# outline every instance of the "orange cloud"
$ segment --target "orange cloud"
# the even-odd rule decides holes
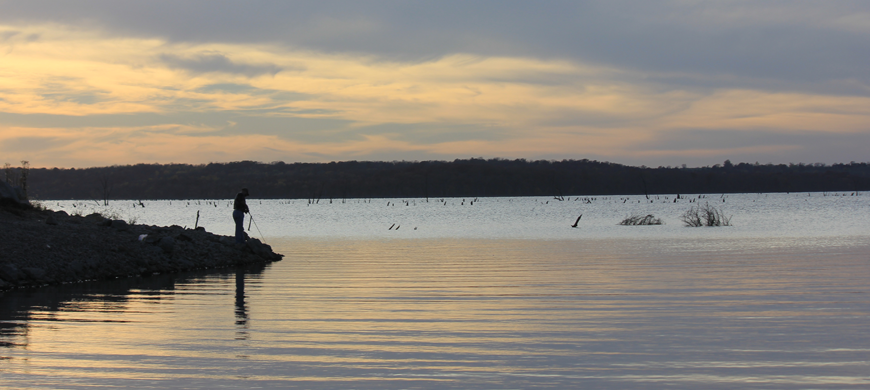
[[[675,129],[754,131],[761,128],[782,131],[845,133],[866,132],[870,117],[870,98],[744,89],[692,90],[645,82],[645,73],[562,60],[456,54],[422,62],[389,61],[360,55],[319,53],[270,44],[250,45],[222,43],[181,44],[164,40],[112,36],[100,31],[53,25],[32,26],[0,26],[0,31],[15,31],[0,43],[0,113],[20,115],[15,126],[0,123],[0,142],[29,146],[32,150],[4,150],[13,160],[28,159],[36,165],[105,165],[144,162],[200,162],[251,159],[264,161],[281,160],[357,159],[393,151],[436,155],[513,156],[594,154],[608,156],[671,154],[677,156],[706,153],[759,152],[788,149],[793,146],[766,146],[756,150],[736,148],[640,151],[639,146]],[[341,126],[314,130],[288,127],[285,132],[185,121],[185,113],[215,114],[230,112],[253,117],[342,120]],[[81,117],[115,115],[116,123],[101,126],[25,125],[29,114]],[[133,123],[134,114],[144,113],[179,116],[177,123],[153,125]],[[439,128],[470,127],[484,135],[479,137],[432,137]],[[384,124],[403,125],[375,134],[365,132]],[[315,142],[294,134],[317,131],[322,136]],[[427,130],[409,130],[425,124]]]

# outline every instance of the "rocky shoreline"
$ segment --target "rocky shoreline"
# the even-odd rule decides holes
[[[177,226],[164,227],[129,224],[125,221],[108,219],[98,214],[83,216],[70,215],[63,211],[53,211],[14,202],[1,202],[0,207],[0,290],[70,283],[82,281],[99,280],[182,272],[191,270],[225,268],[278,261],[284,256],[272,251],[271,247],[253,238],[249,238],[246,244],[236,244],[233,237],[223,236],[207,232],[204,228],[188,229]]]

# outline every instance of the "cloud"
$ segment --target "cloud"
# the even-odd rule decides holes
[[[13,37],[19,34],[19,33],[20,32],[16,31],[6,30],[8,31],[4,31],[0,32],[0,41],[7,41],[11,39]]]
[[[828,156],[860,156],[867,151],[864,147],[870,140],[870,133],[857,133],[832,136],[829,132],[817,131],[794,133],[773,129],[757,129],[753,131],[726,129],[683,129],[661,133],[651,142],[631,146],[629,150],[634,150],[633,158],[624,160],[630,163],[652,165],[674,165],[674,160],[693,165],[705,165],[730,159],[735,162],[788,163],[813,163],[817,162],[828,163],[856,161],[860,160],[824,157]]]
[[[234,62],[224,55],[220,54],[208,53],[197,54],[186,58],[177,55],[164,53],[159,56],[160,61],[173,68],[183,69],[195,74],[214,72],[218,72],[244,75],[248,77],[254,77],[262,75],[274,75],[283,70],[282,68],[271,64],[261,65],[255,65],[239,63]]]
[[[19,153],[23,152],[27,153],[40,151],[59,147],[69,143],[69,140],[63,140],[57,137],[24,136],[26,137],[16,137],[3,139],[2,146],[0,146],[0,150],[7,152],[14,152]]]
[[[92,1],[84,4],[0,1],[0,132],[10,141],[23,136],[70,141],[66,144],[45,142],[39,158],[77,166],[149,161],[207,161],[236,159],[310,161],[417,156],[421,159],[477,156],[516,158],[591,158],[668,165],[738,155],[804,156],[811,161],[862,160],[868,147],[850,143],[870,131],[870,30],[863,26],[870,12],[867,2],[748,1],[708,2],[680,1],[549,2],[545,4],[497,1],[463,2],[257,2],[253,3]],[[809,137],[825,133],[825,143]],[[22,145],[41,145],[32,139]]]
[[[275,91],[264,91],[247,84],[225,83],[214,84],[206,85],[196,89],[197,92],[206,93],[221,93],[244,94],[259,94],[273,92]]]
[[[521,2],[491,1],[463,2],[327,1],[228,3],[192,0],[183,2],[94,1],[87,4],[20,2],[5,7],[0,23],[52,23],[93,26],[112,35],[161,40],[169,44],[202,45],[215,44],[268,45],[326,53],[351,53],[395,61],[430,61],[440,57],[464,53],[486,57],[529,57],[583,62],[639,71],[685,75],[684,83],[728,76],[737,88],[749,88],[764,78],[768,87],[813,91],[829,81],[850,80],[870,86],[870,70],[865,65],[870,59],[870,42],[866,20],[870,19],[870,4],[863,1],[814,2],[792,0],[704,2],[674,0],[649,2],[616,0],[604,2],[550,1],[545,5]],[[238,58],[169,56],[182,69],[265,74],[286,66],[237,63],[229,60]]]

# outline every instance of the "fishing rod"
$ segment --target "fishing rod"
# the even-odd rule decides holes
[[[248,231],[250,231],[250,227],[252,222],[257,229],[259,234],[260,234],[261,238],[263,241],[263,243],[267,244],[263,235],[258,226],[254,220],[252,214],[249,213],[250,220],[249,224]]]

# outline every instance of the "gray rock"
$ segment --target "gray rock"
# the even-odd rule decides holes
[[[194,263],[193,263],[187,259],[182,258],[178,260],[178,264],[180,268],[185,269],[189,269],[194,267]]]
[[[31,279],[37,281],[44,281],[46,274],[45,270],[41,268],[31,267],[24,267],[22,269],[27,276]]]
[[[114,229],[120,231],[127,231],[129,230],[129,226],[126,221],[120,220],[112,220],[110,226]]]
[[[99,268],[100,264],[99,260],[95,258],[88,258],[86,261],[86,266],[90,269],[94,269]]]
[[[280,260],[282,256],[278,255],[276,259],[276,254],[272,250],[270,246],[252,238],[246,242],[247,246],[251,251],[251,252],[260,257],[267,260]]]
[[[129,224],[109,220],[96,213],[87,217],[25,207],[17,207],[9,198],[0,200],[10,215],[0,213],[10,225],[10,229],[1,229],[4,240],[0,240],[0,290],[24,286],[38,286],[82,280],[96,280],[142,274],[177,272],[186,269],[207,269],[280,260],[280,255],[271,254],[271,248],[260,242],[235,245],[233,237],[217,235],[201,229],[185,229],[177,226],[165,227]]]
[[[175,240],[171,237],[162,237],[158,242],[157,244],[163,251],[167,253],[171,253],[174,249],[175,244]]]
[[[84,217],[86,221],[91,222],[95,224],[101,225],[108,226],[107,222],[111,222],[101,215],[97,213],[93,213]]]
[[[258,241],[260,240],[253,239],[249,239],[246,243],[247,247],[251,250],[251,252],[257,255],[261,254],[263,250],[263,245]]]
[[[14,282],[20,279],[24,276],[22,272],[13,264],[0,264],[0,279],[10,282]]]
[[[84,265],[81,261],[76,260],[71,262],[70,262],[67,267],[69,271],[75,274],[79,274],[80,273],[84,270],[85,266]]]
[[[156,245],[158,242],[160,238],[157,236],[153,234],[142,234],[140,235],[139,236],[139,241],[144,243]]]
[[[148,245],[144,250],[145,253],[152,261],[159,262],[158,260],[164,253],[164,251],[158,246],[154,246]]]

